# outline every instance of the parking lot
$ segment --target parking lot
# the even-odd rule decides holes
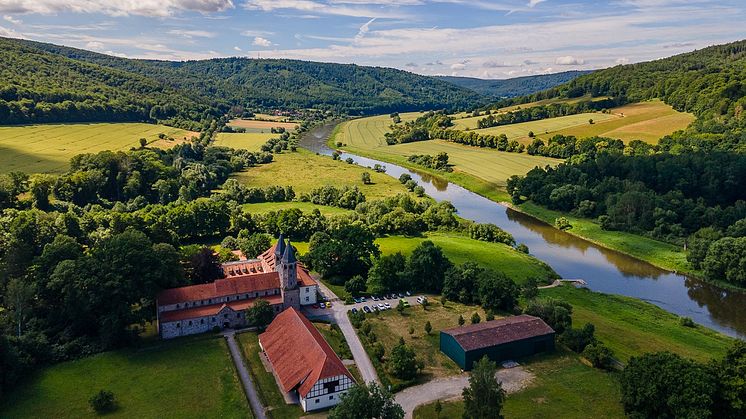
[[[364,307],[368,307],[369,310],[374,310],[374,306],[378,308],[379,304],[383,306],[383,310],[396,309],[397,306],[401,298],[397,295],[394,299],[391,295],[386,296],[390,298],[382,298],[385,296],[378,296],[374,297],[369,295],[364,297],[365,301],[357,302],[353,304],[344,304],[344,302],[339,300],[331,302],[327,302],[327,304],[332,304],[332,307],[337,309],[340,307],[344,307],[345,311],[355,309],[364,311]],[[315,306],[306,306],[305,308],[310,311],[310,313],[318,315],[331,310],[330,308],[322,308]],[[407,296],[403,294],[403,298],[411,307],[419,304],[418,299],[419,295],[414,295]],[[390,307],[385,307],[387,303]]]

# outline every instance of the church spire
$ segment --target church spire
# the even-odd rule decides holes
[[[294,251],[289,239],[288,240],[287,245],[285,248],[282,258],[282,262],[283,264],[292,263],[296,263],[296,259]]]
[[[284,238],[282,233],[280,233],[277,244],[275,250],[275,257],[276,259],[280,259],[283,255],[285,250],[285,243]]]

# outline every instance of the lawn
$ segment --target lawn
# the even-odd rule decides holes
[[[263,405],[267,408],[268,417],[274,419],[283,419],[298,418],[304,415],[300,406],[295,404],[291,405],[286,404],[282,394],[272,373],[266,370],[260,359],[260,350],[257,332],[245,332],[237,334],[237,338],[242,348],[245,360],[253,381]]]
[[[245,204],[241,207],[247,212],[257,214],[264,214],[269,212],[296,208],[305,213],[318,209],[323,216],[331,216],[348,214],[353,211],[337,207],[313,204],[309,202],[292,201],[290,202],[275,202],[255,203]]]
[[[269,164],[261,165],[235,175],[238,180],[247,186],[264,187],[272,185],[286,186],[292,185],[297,195],[308,192],[325,185],[330,185],[338,187],[347,186],[357,186],[366,196],[368,200],[376,199],[407,192],[406,188],[396,179],[384,174],[356,165],[334,160],[330,157],[318,155],[304,149],[300,149],[296,152],[286,152],[274,155],[275,161]],[[372,184],[364,185],[361,180],[362,172],[368,172],[371,176]]]
[[[177,140],[183,140],[198,134],[169,126],[140,123],[73,123],[71,124],[49,124],[0,127],[0,172],[21,171],[28,173],[62,173],[68,169],[70,159],[77,154],[86,153],[93,153],[105,150],[119,151],[139,147],[139,138],[145,138],[156,146],[166,147],[170,145],[168,141],[158,140],[158,135],[162,133]]]
[[[249,132],[245,133],[218,133],[214,145],[230,147],[236,149],[245,149],[251,151],[260,151],[260,147],[271,138],[278,137],[278,134],[266,133]]]
[[[473,313],[478,312],[483,322],[486,316],[483,308],[476,306],[469,306],[453,302],[448,302],[445,308],[436,298],[432,298],[426,311],[420,304],[415,304],[408,308],[401,314],[394,308],[377,314],[367,314],[366,318],[370,323],[378,341],[384,345],[386,355],[390,353],[392,348],[398,344],[400,336],[404,338],[407,345],[411,346],[414,350],[418,359],[423,361],[425,366],[414,384],[418,384],[435,378],[458,374],[461,368],[439,350],[439,334],[440,330],[457,327],[459,315],[463,316],[468,324]],[[379,377],[395,386],[401,385],[402,381],[388,373],[383,365],[373,358]],[[368,338],[358,331],[366,350],[370,353],[371,343]],[[427,321],[431,321],[432,331],[428,336],[425,332],[423,327]],[[410,335],[409,331],[410,325],[413,329],[414,333]]]
[[[341,359],[352,359],[351,351],[342,333],[336,325],[332,325],[328,323],[315,321],[313,324],[319,331],[327,342]]]
[[[518,209],[553,226],[556,217],[566,217],[572,226],[567,232],[599,245],[640,259],[660,268],[681,273],[686,273],[702,277],[701,272],[693,269],[686,259],[686,255],[682,248],[672,244],[628,232],[603,230],[598,223],[593,220],[575,217],[570,215],[547,209],[531,202],[518,205]]]
[[[620,394],[614,373],[607,373],[583,364],[575,354],[560,350],[552,354],[537,356],[524,361],[524,367],[535,374],[534,382],[526,388],[516,393],[508,395],[502,411],[503,416],[509,418],[545,418],[550,417],[555,419],[572,418],[625,418],[620,401]],[[443,409],[440,418],[457,418],[463,415],[463,401],[458,401],[442,402]],[[414,419],[436,418],[434,403],[415,408]]]
[[[615,352],[615,357],[624,363],[631,357],[647,352],[670,351],[686,357],[702,361],[721,357],[732,343],[733,339],[702,326],[688,327],[680,325],[680,318],[652,304],[633,298],[599,293],[584,289],[576,289],[570,286],[540,290],[540,296],[564,299],[573,306],[573,326],[579,327],[588,322],[594,324],[596,336]]]
[[[492,127],[489,128],[477,129],[477,122],[486,116],[475,117],[457,120],[454,128],[460,130],[473,130],[478,133],[485,135],[496,135],[505,134],[509,140],[518,139],[528,140],[528,132],[532,131],[537,134],[556,131],[572,127],[590,125],[588,120],[593,118],[594,122],[622,118],[615,115],[598,112],[589,112],[539,120]]]
[[[222,338],[200,336],[169,341],[157,341],[140,349],[128,349],[104,353],[74,361],[67,362],[41,369],[7,396],[0,408],[0,417],[17,418],[73,418],[96,417],[90,409],[88,399],[102,388],[113,391],[120,408],[106,417],[170,418],[218,417],[243,418],[252,416],[234,369],[226,344]]]
[[[637,139],[653,144],[657,144],[659,138],[685,128],[694,121],[695,117],[691,113],[678,112],[660,100],[654,100],[630,104],[609,110],[617,117],[611,119],[603,120],[594,118],[595,123],[591,125],[586,123],[572,127],[551,131],[547,134],[536,133],[540,138],[547,139],[556,134],[573,135],[580,138],[584,137],[597,136],[616,138],[622,139],[626,142]]]
[[[294,130],[298,124],[293,122],[267,121],[262,120],[246,119],[233,119],[227,124],[233,127],[246,128],[247,130],[254,129],[265,130],[270,133],[271,128],[277,128],[279,127],[284,128],[287,130]]]

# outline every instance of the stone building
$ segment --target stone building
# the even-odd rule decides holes
[[[267,300],[277,314],[289,307],[297,309],[302,305],[315,304],[318,292],[318,285],[304,266],[297,261],[293,247],[280,236],[277,243],[255,259],[224,263],[222,267],[225,277],[212,283],[195,285],[164,290],[157,297],[157,310],[158,330],[161,338],[169,338],[206,332],[218,328],[234,328],[246,326],[245,310],[250,307],[259,299]]]
[[[304,412],[328,408],[340,403],[340,397],[348,392],[355,384],[355,380],[331,347],[312,323],[295,308],[290,308],[277,315],[266,331],[259,336],[259,343],[271,365],[275,376],[283,391],[290,394],[293,399],[297,396]]]

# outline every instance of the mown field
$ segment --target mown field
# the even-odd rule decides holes
[[[249,186],[265,187],[270,185],[293,186],[297,196],[325,185],[330,185],[338,187],[347,186],[357,186],[366,196],[370,200],[407,192],[406,188],[395,179],[385,174],[377,173],[370,169],[341,161],[336,161],[329,157],[317,155],[304,149],[300,149],[296,152],[285,152],[274,156],[275,160],[271,163],[252,168],[235,176],[239,181]],[[364,185],[361,180],[362,172],[368,172],[371,176],[372,184]]]
[[[555,131],[575,126],[590,125],[588,120],[593,118],[594,122],[620,118],[611,114],[606,114],[599,112],[589,112],[534,121],[512,124],[480,129],[477,129],[477,122],[485,116],[482,116],[456,120],[454,129],[463,130],[473,130],[481,134],[488,135],[496,135],[505,134],[509,140],[527,138],[530,130],[536,134]]]
[[[583,124],[558,130],[541,135],[536,131],[537,136],[547,139],[556,134],[571,135],[582,137],[598,136],[622,139],[626,142],[637,139],[653,144],[657,144],[659,138],[685,128],[695,120],[694,115],[677,111],[660,100],[654,100],[645,102],[631,104],[611,109],[614,115],[620,117],[604,120],[599,119],[594,125]]]
[[[224,146],[236,149],[245,149],[251,151],[260,151],[260,147],[271,138],[278,137],[278,134],[255,132],[247,132],[245,133],[219,133],[216,138],[214,144],[218,146]]]
[[[241,207],[247,212],[257,214],[263,214],[274,211],[296,208],[304,212],[310,212],[317,208],[322,215],[328,216],[341,215],[350,213],[353,210],[347,210],[342,208],[322,205],[318,205],[308,202],[290,201],[292,202],[270,202],[245,204]]]
[[[537,356],[523,361],[524,367],[535,374],[533,382],[526,388],[516,393],[508,395],[501,414],[507,418],[555,418],[559,419],[570,418],[625,418],[620,401],[620,394],[616,381],[615,373],[604,372],[581,363],[577,355],[564,351],[559,351],[551,354]],[[463,401],[443,401],[440,418],[461,418],[464,410]],[[414,418],[419,419],[437,418],[433,403],[417,407],[414,412]]]
[[[248,119],[233,119],[227,124],[233,127],[238,127],[248,129],[257,129],[266,130],[266,132],[270,132],[271,128],[276,128],[281,127],[287,130],[291,130],[296,129],[297,123],[291,122],[269,121],[258,120]]]
[[[117,410],[105,417],[118,418],[188,418],[211,417],[240,418],[253,417],[237,377],[223,338],[200,337],[154,342],[139,349],[134,348],[104,353],[40,369],[12,392],[6,395],[0,404],[0,417],[15,418],[78,418],[97,417],[89,406],[88,399],[102,388],[112,391],[119,405]]]
[[[663,351],[670,351],[686,357],[702,361],[722,357],[727,349],[734,342],[731,338],[702,326],[686,327],[680,324],[680,317],[670,313],[652,304],[633,298],[623,296],[603,294],[585,289],[576,289],[569,285],[555,288],[540,290],[540,297],[559,298],[568,302],[573,306],[573,327],[579,327],[588,322],[595,324],[595,335],[614,351],[618,359],[625,362],[632,356],[648,352]]]
[[[140,123],[76,123],[72,124],[50,124],[0,127],[0,172],[21,171],[28,173],[60,173],[67,170],[70,158],[80,153],[93,153],[105,150],[127,150],[133,147],[139,147],[139,138],[146,138],[151,145],[164,147],[198,134],[169,126]],[[160,133],[173,138],[177,141],[157,140]]]
[[[335,143],[340,142],[346,145],[368,148],[372,148],[387,145],[384,138],[385,133],[390,132],[389,126],[393,123],[389,115],[380,115],[371,117],[361,118],[351,120],[344,123],[340,126],[335,134],[334,139]],[[410,113],[401,113],[400,117],[403,122],[412,121],[423,114],[420,112],[412,112]]]

